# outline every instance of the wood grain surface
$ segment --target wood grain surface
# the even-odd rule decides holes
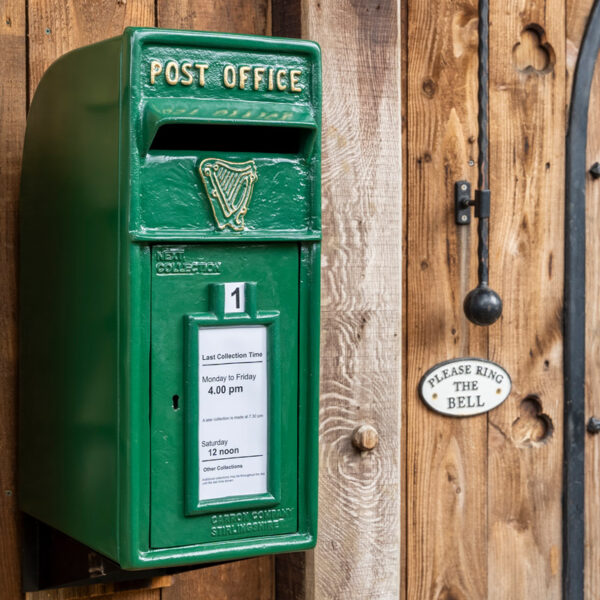
[[[258,558],[234,562],[180,574],[174,577],[173,585],[162,590],[161,600],[190,600],[194,599],[235,600],[275,600],[273,556],[265,556]]]
[[[155,26],[155,9],[153,0],[94,0],[66,0],[59,2],[55,0],[28,0],[29,78],[30,101],[41,77],[53,61],[70,50],[121,34],[126,26]]]
[[[466,600],[485,598],[487,593],[487,498],[486,457],[487,427],[485,415],[464,419],[447,418],[428,410],[418,397],[417,386],[424,373],[436,363],[458,356],[487,356],[487,329],[468,326],[462,310],[463,297],[476,284],[476,227],[457,227],[454,222],[454,182],[462,179],[476,183],[477,137],[477,2],[453,3],[449,2],[427,3],[411,0],[407,9],[407,128],[406,132],[407,186],[405,215],[407,219],[406,276],[406,390],[404,395],[406,460],[406,576],[405,599]]]
[[[487,330],[466,323],[461,306],[465,291],[476,284],[472,259],[464,256],[465,245],[473,256],[476,242],[452,223],[452,184],[463,177],[475,184],[475,175],[467,166],[476,160],[476,7],[443,2],[435,6],[408,0],[407,195],[407,292],[406,491],[406,547],[407,577],[406,598],[556,598],[560,595],[562,428],[562,334],[561,329],[563,248],[565,97],[565,11],[559,2],[526,3],[522,2],[490,3],[490,163],[492,196],[490,282],[504,300],[504,317]],[[486,416],[456,422],[426,412],[414,394],[421,373],[435,362],[468,354],[489,357],[506,367],[513,379],[513,392],[503,406]]]
[[[156,0],[158,25],[164,28],[191,29],[206,31],[216,31],[263,35],[270,35],[271,21],[270,0],[229,0],[225,1],[205,0]]]
[[[598,300],[600,293],[600,237],[597,233],[600,229],[600,181],[588,176],[586,191],[586,421],[593,417],[600,418],[600,304]],[[597,598],[600,587],[600,436],[587,434],[586,442],[585,469],[586,484],[585,495],[585,596],[587,600],[593,600]],[[597,63],[592,84],[590,102],[587,147],[587,168],[600,160],[600,81],[600,70]]]
[[[538,3],[491,3],[490,16],[490,173],[493,211],[491,220],[491,281],[505,301],[502,322],[490,328],[490,357],[505,367],[513,379],[513,390],[509,399],[489,416],[488,463],[488,599],[543,597],[549,600],[561,597],[562,507],[561,503],[563,399],[562,322],[563,303],[565,99],[565,4],[559,0],[548,0]]]
[[[303,35],[321,44],[323,61],[323,261],[322,294],[319,537],[306,597],[324,599],[350,598],[389,599],[400,597],[400,451],[401,253],[401,181],[399,37],[399,10],[396,2],[372,2],[365,0],[341,0],[334,2],[303,2]],[[371,424],[379,434],[379,445],[370,452],[359,452],[351,444],[352,431],[361,424]]]
[[[116,600],[159,600],[161,588],[172,586],[172,576],[165,576],[147,580],[134,581],[123,583],[100,584],[88,586],[78,586],[65,588],[58,590],[51,590],[25,594],[26,600],[103,600],[109,598]]]
[[[20,596],[20,568],[16,473],[16,434],[17,361],[16,292],[16,235],[18,196],[21,157],[26,117],[26,26],[25,3],[18,0],[0,1],[0,52],[3,58],[0,98],[0,203],[0,583],[0,597],[14,599]]]
[[[123,592],[113,592],[109,585],[104,591],[108,591],[108,594],[103,593],[103,586],[90,586],[86,588],[65,588],[61,590],[36,592],[35,595],[26,594],[26,599],[34,598],[36,600],[86,600],[90,599],[97,600],[156,600],[160,599],[160,590],[135,590]]]
[[[586,190],[586,422],[591,416],[600,417],[600,307],[597,300],[600,293],[600,239],[598,232],[600,225],[600,181],[588,176]],[[585,579],[584,587],[586,600],[596,600],[600,582],[600,437],[588,435],[586,439],[585,470],[586,483],[585,500]],[[567,78],[572,81],[579,49],[589,14],[593,4],[593,0],[568,1],[567,20]],[[586,168],[589,169],[593,163],[600,161],[600,121],[597,117],[600,113],[600,70],[597,62],[592,84],[588,117],[587,157]]]

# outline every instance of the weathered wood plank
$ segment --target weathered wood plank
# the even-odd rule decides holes
[[[270,0],[227,0],[227,2],[214,2],[214,0],[180,0],[176,2],[169,0],[157,0],[157,7],[158,23],[160,27],[186,29],[193,29],[207,31],[217,31],[263,35],[270,35],[271,27]]]
[[[600,183],[589,176],[586,187],[586,420],[593,416],[600,417],[600,307],[597,300],[600,290],[600,240],[597,233],[600,226]],[[588,435],[586,441],[585,466],[585,577],[584,582],[585,598],[589,600],[597,598],[600,581],[600,437]],[[572,80],[578,53],[587,21],[593,5],[592,0],[568,1],[567,20],[567,57],[568,77]],[[600,160],[600,122],[597,115],[600,114],[600,70],[597,63],[592,84],[588,116],[587,159],[586,168]]]
[[[408,396],[408,378],[407,374],[408,352],[407,318],[408,296],[408,219],[406,218],[408,201],[408,138],[407,133],[408,111],[408,2],[400,2],[400,30],[401,42],[400,46],[401,104],[402,174],[404,174],[402,184],[402,242],[403,246],[402,269],[402,345],[401,376],[402,380],[401,391],[402,402],[400,431],[407,432],[407,419],[406,400]],[[407,600],[408,564],[407,556],[408,540],[407,534],[408,530],[407,524],[408,518],[407,484],[409,471],[407,461],[407,437],[405,433],[401,435],[401,509],[400,542],[401,554],[400,575],[401,579],[400,600]]]
[[[278,555],[275,559],[275,597],[278,600],[308,600],[307,588],[311,590],[311,600],[314,596],[314,567],[313,562],[314,552],[302,552]]]
[[[306,0],[271,0],[272,28],[272,35],[285,37],[302,38],[302,33],[306,28],[306,22],[303,25],[302,16],[307,11],[302,7]]]
[[[322,294],[320,475],[319,506],[319,541],[313,556],[307,555],[305,598],[399,598],[400,591],[400,439],[401,265],[401,178],[399,70],[399,9],[396,2],[343,1],[333,2],[304,1],[302,5],[302,35],[318,42],[323,50],[323,261]],[[355,427],[364,423],[372,424],[379,433],[379,444],[372,452],[357,452],[349,441]]]
[[[271,555],[258,558],[218,565],[181,574],[175,577],[173,587],[163,589],[161,600],[190,600],[198,598],[203,598],[247,600],[271,600],[275,599],[274,588],[274,559]]]
[[[108,598],[116,600],[159,600],[158,589],[171,586],[173,578],[168,576],[154,578],[146,581],[138,581],[70,587],[58,590],[34,592],[25,594],[25,600],[107,600]]]
[[[405,396],[406,480],[406,598],[428,600],[485,598],[487,593],[486,415],[464,419],[445,418],[428,410],[418,398],[417,387],[423,373],[437,362],[461,356],[487,356],[487,330],[468,326],[462,307],[463,298],[476,282],[476,227],[457,227],[454,222],[454,182],[463,179],[476,183],[477,3],[426,3],[410,0],[407,9],[407,189],[405,214],[407,219],[406,348],[407,387]]]
[[[5,0],[0,3],[0,53],[3,57],[2,84],[0,95],[0,190],[0,276],[0,351],[0,582],[0,598],[20,598],[20,572],[17,499],[15,475],[16,459],[17,353],[16,300],[16,236],[18,195],[21,157],[26,115],[26,26],[25,3],[21,0]]]
[[[63,54],[73,49],[121,34],[126,26],[154,26],[154,0],[100,0],[93,2],[80,2],[76,0],[66,0],[60,3],[53,0],[28,0],[29,31],[29,81],[31,98],[42,75],[54,60]]]
[[[490,171],[492,196],[490,281],[504,299],[504,314],[499,324],[490,328],[490,357],[508,370],[514,382],[511,397],[489,416],[488,479],[489,548],[488,553],[488,598],[561,598],[561,518],[563,390],[563,339],[562,335],[564,215],[565,82],[565,9],[561,0],[548,0],[534,4],[520,1],[490,4]]]
[[[105,590],[110,593],[103,593],[102,586],[94,586],[86,588],[73,588],[65,588],[59,591],[53,592],[49,591],[32,594],[26,594],[26,600],[107,600],[158,600],[160,597],[160,591],[144,590],[145,589],[116,592],[111,592],[109,587]]]
[[[600,182],[589,177],[586,188],[586,420],[593,416],[600,419],[600,305],[597,300],[600,295],[600,237],[597,233],[600,229]],[[585,578],[584,582],[585,596],[588,600],[596,599],[600,586],[600,437],[588,435],[586,440],[585,467]],[[600,69],[596,67],[591,93],[588,130],[587,163],[588,168],[600,159],[600,122],[597,117],[600,113]]]

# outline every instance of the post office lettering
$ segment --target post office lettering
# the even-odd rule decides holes
[[[302,70],[282,67],[258,65],[238,65],[228,64],[222,67],[212,67],[221,71],[217,85],[230,89],[237,88],[241,90],[275,92],[300,93],[304,90]],[[148,70],[150,86],[154,86],[162,82],[170,86],[192,86],[203,88],[207,85],[207,74],[211,69],[211,65],[190,60],[162,60],[154,59],[149,62]]]

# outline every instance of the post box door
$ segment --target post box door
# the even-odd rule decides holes
[[[151,360],[151,505],[150,546],[159,548],[287,533],[297,530],[297,475],[299,247],[292,243],[248,244],[218,244],[156,245],[152,249]]]

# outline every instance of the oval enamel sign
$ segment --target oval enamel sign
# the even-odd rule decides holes
[[[510,377],[506,371],[496,363],[481,358],[459,358],[439,363],[427,371],[419,383],[419,393],[423,401],[432,409],[445,415],[457,417],[473,416],[487,412],[501,404],[509,395],[512,383]]]

